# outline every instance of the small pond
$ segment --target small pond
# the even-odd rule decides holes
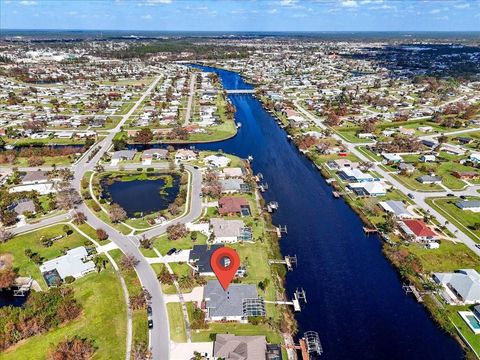
[[[104,178],[100,181],[103,190],[102,197],[120,205],[127,213],[128,217],[137,217],[167,209],[170,204],[173,203],[178,195],[180,186],[180,176],[171,174],[159,174],[149,173],[148,176],[144,176],[140,179],[133,177],[130,180],[128,177]]]

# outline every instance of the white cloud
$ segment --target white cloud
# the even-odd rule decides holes
[[[344,7],[350,8],[354,8],[358,7],[358,4],[356,0],[343,0],[341,4]]]
[[[278,10],[274,8],[275,9],[271,9],[267,11],[267,13],[272,14],[274,14],[278,12]]]
[[[430,11],[430,14],[437,14],[441,12],[443,10],[441,9],[436,8],[438,9],[434,9]]]
[[[172,0],[146,0],[141,3],[139,3],[139,5],[154,6],[164,4],[171,4],[172,2]]]
[[[297,0],[281,0],[280,3],[281,6],[290,6],[294,5],[299,1]]]
[[[27,6],[32,6],[37,4],[37,1],[25,0],[23,0],[19,2],[20,5]]]
[[[458,4],[454,5],[455,8],[460,9],[466,9],[470,7],[470,4],[468,3],[464,3],[462,4]]]
[[[152,19],[152,15],[148,14],[141,16],[142,19],[148,20]]]

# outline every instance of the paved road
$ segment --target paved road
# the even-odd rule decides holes
[[[81,211],[86,215],[88,223],[94,228],[103,228],[109,236],[110,240],[116,244],[124,253],[134,255],[139,261],[136,270],[138,276],[143,286],[149,291],[152,296],[151,304],[153,315],[154,326],[150,334],[151,343],[150,343],[153,359],[158,360],[168,360],[170,357],[170,341],[168,317],[162,291],[156,275],[146,259],[141,253],[135,243],[127,236],[122,234],[101,220],[83,203],[77,207],[77,211]],[[128,113],[124,115],[118,124],[105,138],[95,145],[80,159],[71,167],[74,173],[74,178],[71,185],[80,192],[81,190],[81,181],[85,172],[92,171],[104,153],[108,150],[112,143],[113,138],[138,107],[151,92],[155,87],[161,77],[157,77],[130,110]],[[43,220],[36,224],[29,224],[13,230],[14,233],[24,232],[55,223],[56,222],[66,220],[66,216],[62,215]],[[93,157],[91,161],[88,161],[88,155],[100,146],[100,151]],[[159,229],[154,232],[160,234],[162,230]],[[198,203],[192,202],[197,205],[192,209],[197,209]]]
[[[186,110],[184,126],[186,126],[189,124],[190,120],[192,107],[195,93],[196,79],[196,74],[197,73],[193,72],[190,77],[190,89],[188,101]]]
[[[480,250],[475,246],[476,242],[454,225],[449,222],[445,217],[428,204],[426,203],[425,199],[429,197],[446,196],[448,192],[453,192],[455,191],[431,192],[422,192],[410,190],[397,180],[389,173],[380,167],[378,161],[374,166],[373,170],[377,172],[397,189],[405,194],[410,193],[414,195],[416,205],[436,217],[441,224],[446,224],[447,229],[454,234],[457,239],[462,242],[478,255],[480,256]],[[347,142],[335,133],[332,136],[343,143],[348,149],[352,153],[361,160],[367,162],[371,162],[371,159],[368,158],[355,147],[360,145]],[[322,129],[327,129],[327,127],[320,119],[309,112],[299,105],[298,102],[294,101],[296,108],[309,119]],[[471,195],[476,194],[478,197],[476,190],[480,189],[480,186],[473,186],[461,191],[456,191],[455,195]]]

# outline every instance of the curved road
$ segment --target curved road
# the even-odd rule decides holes
[[[69,219],[73,211],[81,211],[86,215],[88,224],[94,228],[103,228],[109,236],[110,240],[116,244],[124,254],[131,254],[137,258],[139,262],[135,269],[143,287],[147,289],[152,296],[151,303],[154,327],[150,332],[150,346],[152,353],[152,358],[156,360],[168,360],[170,356],[170,339],[168,317],[166,306],[160,284],[154,271],[138,248],[138,239],[134,236],[129,236],[122,234],[100,219],[82,202],[76,210],[72,210],[68,213],[51,217],[34,224],[28,224],[10,231],[15,234],[32,230]],[[129,111],[121,120],[115,128],[109,131],[107,136],[89,149],[71,168],[75,174],[71,186],[81,193],[81,180],[86,172],[93,171],[103,154],[110,148],[113,138],[138,107],[152,91],[160,80],[160,76],[158,76]],[[202,209],[202,198],[200,197],[202,178],[201,170],[189,165],[184,166],[191,174],[191,185],[189,203],[189,210],[186,215],[167,224],[153,228],[143,233],[149,238],[165,233],[167,226],[173,223],[185,223],[193,221],[201,215]],[[88,161],[89,154],[99,147],[101,148],[92,159]],[[140,166],[135,164],[135,168]]]

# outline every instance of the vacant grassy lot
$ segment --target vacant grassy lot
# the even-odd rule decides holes
[[[442,240],[439,249],[427,249],[421,244],[410,244],[406,249],[420,260],[423,268],[423,272],[427,273],[432,272],[447,272],[457,270],[461,268],[474,268],[480,271],[480,260],[471,250],[461,243],[456,244],[447,240]]]
[[[70,285],[75,291],[75,297],[82,306],[83,312],[79,318],[65,325],[44,334],[38,335],[24,341],[0,355],[1,360],[17,360],[21,359],[40,360],[46,359],[49,351],[54,348],[56,344],[68,337],[72,337],[76,335],[94,340],[95,344],[98,348],[93,359],[125,359],[126,324],[127,320],[126,313],[126,305],[120,283],[113,267],[109,264],[106,269],[99,273],[92,273],[76,281]]]

